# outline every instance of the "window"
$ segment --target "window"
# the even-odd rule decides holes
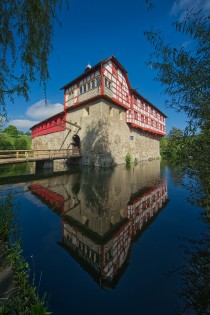
[[[111,81],[109,81],[105,76],[104,80],[105,84],[105,88],[106,87],[109,89],[111,89]]]
[[[97,87],[98,86],[100,86],[101,82],[100,78],[99,76],[96,80]]]
[[[92,83],[92,89],[96,88],[95,87],[95,80],[93,80]]]
[[[88,82],[87,86],[88,92],[91,88],[90,87],[90,82]]]
[[[123,111],[119,110],[119,116],[120,120],[123,120]]]
[[[134,112],[134,119],[137,120],[138,120],[138,113],[136,112]]]
[[[65,96],[67,96],[66,100],[67,98],[67,101],[71,99],[72,97],[73,99],[73,92],[74,91],[70,92]]]
[[[85,94],[86,90],[86,83],[84,86],[84,90],[83,88]]]
[[[81,85],[80,90],[80,94],[82,94],[83,93],[83,89]]]

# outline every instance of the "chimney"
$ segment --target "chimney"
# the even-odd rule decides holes
[[[89,71],[91,69],[91,65],[89,64],[88,64],[85,69],[85,73]]]

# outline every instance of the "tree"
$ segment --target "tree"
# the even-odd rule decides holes
[[[17,128],[15,126],[11,125],[8,126],[8,127],[4,129],[4,132],[9,135],[14,136],[18,136],[19,132]]]
[[[210,166],[209,162],[210,142],[210,81],[210,22],[210,15],[204,15],[202,11],[196,12],[188,10],[183,20],[175,22],[176,30],[181,33],[190,37],[194,45],[191,51],[181,47],[174,47],[165,43],[162,34],[157,31],[153,31],[145,32],[146,38],[153,45],[154,50],[148,63],[157,71],[157,75],[156,80],[160,81],[165,88],[164,92],[171,98],[167,104],[178,111],[184,111],[187,115],[189,119],[189,123],[181,138],[172,138],[172,144],[181,145],[181,149],[173,158],[183,170],[183,175],[188,175],[196,184],[196,193],[193,198],[196,199],[196,203],[207,209],[207,216],[210,211]],[[192,185],[189,185],[190,190]]]
[[[14,149],[13,145],[11,144],[9,140],[6,140],[5,136],[1,134],[0,135],[0,150],[10,150]]]
[[[46,82],[49,77],[48,66],[48,58],[52,48],[52,44],[53,28],[56,17],[57,7],[62,5],[62,0],[2,0],[0,3],[0,116],[6,116],[5,101],[5,97],[9,97],[9,101],[13,101],[15,95],[22,96],[27,100],[29,99],[29,90],[31,82],[36,80],[42,84],[45,91]]]
[[[164,92],[171,97],[168,102],[170,106],[178,111],[184,111],[187,115],[189,119],[189,123],[188,130],[191,132],[196,130],[197,128],[202,129],[210,122],[210,110],[209,106],[210,102],[210,92],[209,88],[210,84],[210,35],[210,29],[209,16],[205,16],[202,12],[194,12],[189,10],[182,21],[176,21],[175,26],[176,30],[182,34],[190,36],[194,44],[195,45],[191,51],[186,49],[183,47],[173,47],[170,45],[165,43],[162,34],[158,31],[149,31],[145,32],[146,38],[153,45],[154,50],[148,63],[151,66],[157,71],[157,75],[156,80],[160,81],[162,85],[166,87]]]
[[[28,131],[24,133],[26,134],[24,135],[31,136],[31,131]]]
[[[14,148],[17,149],[21,150],[25,150],[29,149],[27,140],[23,138],[18,138],[20,139],[15,139],[14,144]]]
[[[183,146],[183,133],[181,130],[181,129],[174,127],[173,126],[167,137],[162,138],[160,142],[161,155],[165,158],[169,159],[170,160],[177,160],[181,159],[184,153]]]

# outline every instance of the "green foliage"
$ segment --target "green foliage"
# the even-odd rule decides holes
[[[11,125],[8,126],[8,127],[4,129],[4,132],[9,135],[14,136],[15,136],[19,135],[19,131],[18,130],[15,126]]]
[[[22,150],[27,149],[25,150],[29,149],[28,143],[26,139],[22,137],[21,138],[15,139],[14,144],[14,149],[17,149]]]
[[[125,158],[126,166],[130,166],[132,159],[131,155],[129,154],[131,153],[127,153]]]
[[[6,139],[8,138],[3,135],[0,135],[0,150],[13,150],[14,148],[12,143],[8,140]]]
[[[8,127],[4,129],[4,134],[0,134],[0,150],[12,150],[16,149],[23,150],[27,149],[28,151],[31,147],[31,143],[30,132],[26,132],[24,135],[24,132],[18,130],[15,126],[9,125]]]
[[[10,234],[14,232],[14,212],[12,209],[12,200],[11,196],[6,197],[8,198],[1,199],[0,204],[0,240],[6,241],[8,238]]]
[[[182,157],[184,151],[183,146],[183,133],[180,129],[173,127],[171,131],[169,132],[168,136],[161,139],[160,144],[160,152],[163,157],[170,160],[176,160],[176,161]]]
[[[167,103],[170,107],[175,108],[178,112],[182,111],[186,113],[188,117],[188,127],[182,132],[175,130],[166,138],[161,141],[161,151],[162,155],[174,161],[183,170],[183,180],[186,174],[192,181],[196,183],[193,193],[192,200],[207,209],[207,216],[210,211],[210,165],[209,161],[210,143],[210,112],[209,108],[210,100],[210,75],[210,18],[201,11],[195,12],[188,10],[185,16],[181,21],[177,21],[174,25],[177,31],[182,36],[188,36],[191,41],[191,50],[180,46],[174,47],[170,44],[166,44],[160,31],[150,31],[145,33],[147,39],[153,46],[154,50],[148,63],[151,67],[157,71],[157,75],[156,80],[160,81],[165,88],[164,93],[170,97]],[[189,190],[193,191],[191,185],[188,185]]]
[[[7,259],[7,264],[11,266],[13,271],[13,278],[15,289],[15,294],[11,297],[6,305],[1,308],[2,314],[6,314],[11,312],[15,312],[17,314],[21,314],[26,315],[33,314],[31,315],[41,314],[45,315],[50,314],[47,310],[45,305],[45,301],[46,295],[40,300],[37,294],[36,288],[30,285],[29,278],[29,265],[24,259],[22,255],[22,250],[20,242],[16,242],[11,245],[6,244],[5,248],[7,256],[6,261]]]
[[[31,131],[28,131],[24,133],[26,134],[24,135],[31,136]]]
[[[181,36],[186,35],[190,37],[193,45],[192,49],[188,50],[182,46],[183,47],[174,47],[170,44],[165,44],[162,34],[158,31],[153,31],[145,32],[146,38],[153,45],[154,50],[148,63],[151,67],[157,71],[157,75],[156,79],[161,82],[162,85],[166,87],[164,92],[171,97],[167,104],[179,111],[184,111],[187,115],[189,119],[189,128],[191,132],[195,128],[202,128],[210,119],[209,107],[210,99],[210,92],[209,88],[210,84],[210,61],[210,36],[209,38],[210,29],[209,16],[203,15],[201,11],[199,12],[187,11],[184,19],[174,24],[177,32],[181,33]]]
[[[6,165],[0,165],[0,178],[5,177],[17,176],[22,175],[30,174],[31,172],[31,162],[27,163],[12,164]]]
[[[14,95],[23,96],[27,101],[29,98],[29,90],[31,82],[36,80],[42,84],[45,90],[46,81],[49,77],[48,68],[48,60],[52,47],[53,30],[54,22],[57,18],[58,7],[61,7],[62,0],[45,0],[41,1],[35,0],[9,0],[5,1],[0,1],[1,23],[0,52],[0,105],[0,115],[4,116],[6,114],[5,109],[5,97],[9,97],[9,101],[14,101]]]
[[[10,296],[6,304],[2,306],[0,304],[0,314],[10,314],[10,313],[27,315],[32,314],[50,314],[47,310],[45,305],[46,295],[40,301],[37,291],[36,287],[30,285],[29,278],[29,265],[24,259],[22,255],[22,250],[21,245],[19,241],[17,241],[17,234],[18,230],[15,212],[16,211],[14,203],[12,197],[8,195],[8,197],[0,199],[0,250],[5,252],[6,256],[6,260],[3,265],[12,266],[13,283],[14,281],[13,289],[15,293]]]

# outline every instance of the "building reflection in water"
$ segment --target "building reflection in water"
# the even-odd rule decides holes
[[[114,169],[102,169],[80,168],[73,173],[42,180],[31,182],[30,185],[31,192],[34,194],[58,214],[62,215],[62,241],[58,243],[68,251],[93,278],[103,287],[115,287],[120,278],[125,271],[128,264],[132,244],[155,218],[160,211],[165,205],[168,199],[167,194],[167,182],[160,177],[160,161],[154,161],[147,163],[143,163],[128,170],[123,166],[119,166]]]

